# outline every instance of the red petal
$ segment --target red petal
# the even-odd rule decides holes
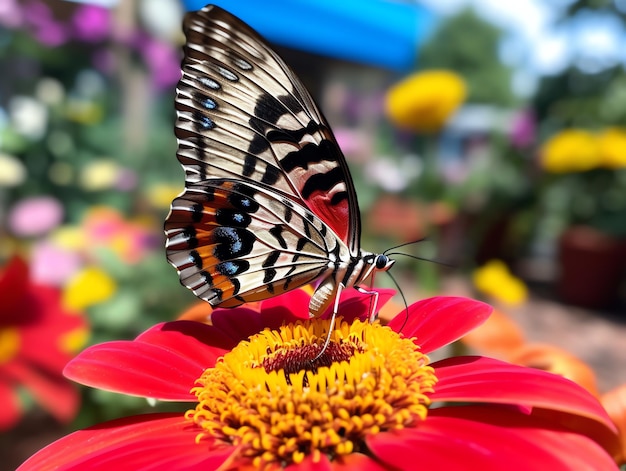
[[[331,471],[331,464],[329,460],[326,455],[321,455],[319,462],[315,463],[312,460],[310,455],[307,455],[303,461],[303,462],[296,464],[292,464],[286,467],[284,471]]]
[[[16,425],[22,415],[21,405],[17,393],[10,387],[5,384],[4,378],[0,378],[0,403],[2,406],[0,409],[0,431],[5,431],[10,429]]]
[[[19,306],[23,301],[29,286],[29,271],[26,262],[20,256],[13,256],[0,273],[0,294],[2,298],[2,302],[0,305],[0,318],[4,323],[11,324],[19,324],[25,314],[19,310]]]
[[[384,466],[370,457],[360,453],[353,453],[336,458],[331,463],[331,470],[342,470],[351,471],[355,470],[364,471],[388,471],[391,469]],[[412,464],[414,466],[409,469],[415,470],[415,457],[413,457]]]
[[[470,406],[437,409],[430,411],[426,421],[417,428],[391,433],[381,433],[366,438],[369,448],[376,457],[395,469],[401,470],[426,469],[440,470],[449,469],[462,469],[488,471],[549,469],[553,471],[588,470],[617,470],[616,465],[608,454],[594,442],[586,437],[575,434],[533,417],[499,408]]]
[[[134,341],[114,341],[93,346],[85,350],[68,363],[64,371],[66,377],[85,385],[116,392],[165,400],[184,401],[196,400],[189,391],[205,369],[214,365],[217,357],[225,352],[204,343],[213,340],[217,330],[211,326],[191,321],[177,321],[158,325],[142,334]]]
[[[264,300],[261,305],[261,312],[264,324],[272,328],[276,328],[284,323],[290,323],[299,320],[304,320],[309,319],[309,306],[311,295],[302,289],[297,289],[278,296]]]
[[[484,357],[467,357],[451,358],[431,364],[439,381],[435,386],[435,392],[429,396],[434,401],[491,403],[517,405],[558,411],[589,418],[602,424],[614,431],[613,424],[598,400],[581,387],[571,381],[559,376],[539,370],[520,366]]]
[[[195,438],[199,431],[179,414],[152,414],[115,420],[73,433],[53,443],[33,456],[18,468],[19,471],[43,471],[61,469],[65,471],[80,471],[84,470],[97,471],[137,471],[160,470],[216,469],[228,458],[235,448],[231,447],[210,451],[205,444],[195,444]]]
[[[225,338],[231,339],[231,343],[223,345],[229,350],[235,347],[241,341],[261,331],[266,326],[259,312],[243,307],[239,307],[232,309],[217,309],[212,313],[211,320],[214,327],[220,331]]]
[[[31,365],[26,365],[21,361],[5,365],[3,373],[10,375],[13,381],[25,388],[40,405],[49,412],[58,420],[62,422],[70,422],[76,415],[80,405],[80,397],[75,386],[60,375],[60,369],[52,373],[35,368]],[[1,405],[5,403],[0,401]]]
[[[232,338],[223,330],[215,326],[193,321],[174,321],[155,325],[138,336],[135,340],[167,348],[202,364],[205,368],[214,365],[215,359],[230,349],[241,340]]]
[[[388,324],[394,331],[403,333],[406,338],[416,337],[415,343],[420,345],[422,352],[427,354],[458,339],[484,322],[490,315],[493,308],[487,304],[467,298],[459,297],[445,297],[441,296],[423,300],[409,306],[408,318],[400,313]]]
[[[355,319],[369,319],[371,312],[374,296],[370,294],[364,294],[355,289],[343,290],[341,296],[340,303],[338,307],[338,314],[342,316],[347,322],[351,322]],[[377,312],[395,295],[396,291],[392,289],[374,289],[378,294],[378,301],[375,311]],[[320,318],[327,319],[331,318],[334,306],[330,306]]]

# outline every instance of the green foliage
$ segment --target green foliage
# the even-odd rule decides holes
[[[549,129],[558,129],[564,127],[583,127],[591,129],[595,129],[608,125],[626,125],[626,110],[620,97],[626,98],[626,72],[622,67],[618,66],[593,74],[584,72],[574,66],[570,66],[559,75],[543,77],[535,96],[533,106],[539,118],[545,121],[544,125]]]
[[[458,14],[446,19],[430,40],[425,44],[420,52],[419,59],[420,68],[425,69],[441,68],[453,70],[461,75],[466,81],[468,85],[468,103],[486,103],[503,106],[509,106],[515,103],[515,99],[511,89],[511,69],[502,63],[498,56],[498,48],[502,33],[499,29],[476,15],[472,9],[466,9]]]

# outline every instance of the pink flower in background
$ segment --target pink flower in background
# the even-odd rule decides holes
[[[47,196],[34,197],[26,198],[17,202],[9,212],[8,223],[10,229],[16,236],[30,237],[43,235],[56,227],[62,222],[64,215],[64,211],[62,205],[57,199]]]
[[[54,286],[62,286],[74,275],[78,272],[82,265],[81,255],[76,251],[71,250],[61,247],[50,241],[44,241],[34,245],[32,250],[31,269],[33,280],[38,283]]]
[[[0,24],[9,28],[17,28],[22,26],[24,19],[21,9],[16,0],[3,0],[0,4]]]
[[[73,34],[77,39],[89,42],[97,42],[105,40],[110,35],[111,29],[110,14],[109,10],[103,7],[95,5],[83,4],[78,7],[72,19]]]
[[[510,131],[510,139],[513,146],[517,148],[525,148],[531,145],[535,141],[536,131],[536,120],[532,110],[527,109],[519,112],[514,118],[512,127]]]

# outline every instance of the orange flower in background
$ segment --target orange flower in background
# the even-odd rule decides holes
[[[622,465],[626,463],[626,384],[623,384],[602,395],[601,399],[601,403],[616,426],[619,432],[620,442],[620,448],[615,457],[617,463]]]
[[[439,131],[450,117],[466,98],[466,84],[460,76],[452,72],[443,70],[432,70],[413,74],[402,81],[392,86],[387,92],[385,99],[385,111],[390,121],[401,128],[427,133]]]
[[[595,373],[591,367],[572,354],[556,346],[545,344],[526,343],[523,332],[519,325],[502,311],[494,310],[489,319],[484,323],[464,336],[461,341],[464,345],[484,354],[520,365],[538,369],[562,376],[580,385],[596,397],[599,397]]]
[[[611,169],[615,169],[626,168],[626,129],[622,128],[609,128],[598,135],[597,139],[600,159],[600,164],[604,167]]]
[[[570,353],[558,347],[544,344],[530,344],[524,346],[509,356],[507,360],[513,363],[543,370],[562,376],[580,385],[596,397],[599,397],[599,392],[597,387],[596,376],[591,367],[581,360]]]
[[[598,143],[593,133],[582,129],[567,129],[556,134],[544,143],[540,150],[540,163],[543,169],[550,173],[560,173],[583,172],[600,166],[600,154],[598,151]]]
[[[22,397],[23,390],[58,420],[64,422],[70,421],[78,411],[79,395],[75,387],[63,378],[62,371],[65,365],[84,344],[89,331],[84,316],[63,309],[61,302],[61,292],[57,288],[33,283],[29,277],[29,270],[25,262],[19,257],[13,257],[0,273],[0,397],[2,404],[0,411],[0,430],[9,429],[16,424],[27,407]]]
[[[512,320],[508,316],[498,309],[494,309],[491,315],[487,321],[466,335],[461,340],[465,345],[482,353],[498,358],[507,359],[510,354],[523,346],[525,341],[522,329]]]
[[[128,220],[115,208],[103,206],[91,208],[86,215],[82,224],[84,231],[85,241],[91,249],[102,247],[108,248],[118,255],[120,259],[128,263],[138,263],[151,250],[155,248],[156,234],[156,223],[152,220]]]

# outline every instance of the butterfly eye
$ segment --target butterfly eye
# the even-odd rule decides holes
[[[377,256],[375,263],[376,268],[378,269],[382,269],[386,267],[389,261],[389,258],[385,255],[381,254]]]

